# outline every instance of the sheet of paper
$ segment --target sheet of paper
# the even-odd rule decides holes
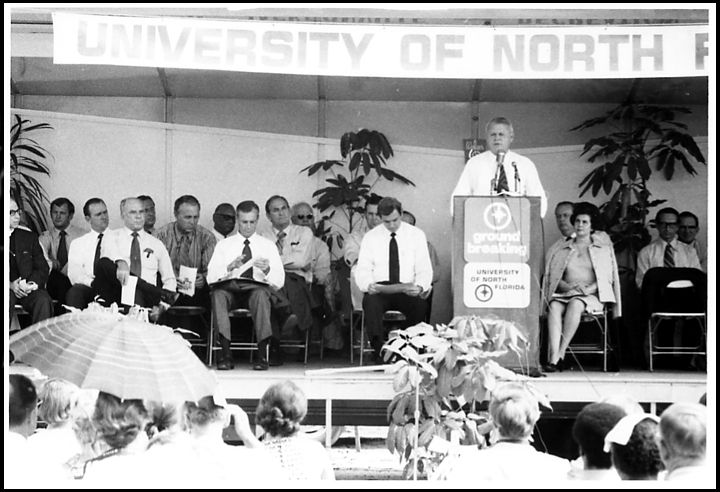
[[[221,280],[236,279],[240,278],[243,273],[249,268],[251,268],[254,260],[250,258],[250,260],[238,267],[234,269],[225,276],[220,279]]]
[[[132,275],[129,275],[126,284],[122,286],[121,295],[121,303],[131,306],[135,304],[135,295],[138,278]]]
[[[195,292],[195,283],[197,272],[197,268],[189,267],[182,265],[180,265],[178,280],[187,283],[189,280],[189,287],[183,288],[179,282],[177,291],[181,293],[192,297]]]

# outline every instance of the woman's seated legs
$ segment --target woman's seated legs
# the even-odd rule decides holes
[[[564,358],[566,350],[567,350],[578,328],[583,313],[586,307],[585,303],[579,299],[573,298],[568,302],[562,324],[562,334],[559,351],[559,358]]]
[[[562,330],[563,314],[566,309],[566,304],[558,301],[551,301],[548,308],[548,357],[547,362],[551,364],[556,364],[560,357],[559,351],[561,339]]]

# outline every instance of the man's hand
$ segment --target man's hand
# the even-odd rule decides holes
[[[370,294],[377,294],[381,293],[379,286],[380,285],[376,283],[372,283],[368,286],[368,290],[367,293]]]
[[[250,448],[258,448],[263,446],[255,436],[252,431],[249,423],[249,419],[245,411],[237,405],[233,404],[228,404],[225,408],[232,418],[234,430],[246,446]]]
[[[195,284],[195,289],[198,290],[204,288],[206,284],[206,280],[204,275],[199,273],[196,275]]]
[[[130,275],[129,267],[127,263],[121,260],[117,262],[116,277],[122,286],[126,285],[128,279]]]
[[[421,286],[414,284],[413,284],[406,286],[403,290],[403,291],[406,295],[414,297],[418,296],[422,294],[423,290]]]
[[[230,272],[235,269],[238,268],[244,264],[244,259],[243,255],[239,255],[241,256],[236,257],[232,262],[227,265],[227,271]]]
[[[269,273],[270,268],[270,264],[268,259],[266,258],[258,258],[254,260],[253,265],[254,267],[259,269],[260,270],[265,274]]]
[[[54,259],[51,259],[52,265],[52,269],[55,270],[59,271],[61,270],[61,266],[58,260]]]
[[[15,294],[16,298],[23,298],[27,296],[27,294],[21,285],[21,280],[23,280],[19,278],[10,283],[10,288],[13,292]]]

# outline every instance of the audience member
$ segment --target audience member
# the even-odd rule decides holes
[[[122,287],[128,283],[130,275],[138,280],[135,291],[134,303],[142,307],[153,307],[150,316],[151,321],[156,321],[163,312],[176,301],[179,295],[176,291],[176,280],[169,254],[163,243],[143,230],[144,218],[143,204],[139,199],[131,197],[122,200],[120,206],[124,227],[113,231],[103,241],[103,255],[107,250],[107,257],[103,257],[96,263],[94,287],[102,299],[108,304],[115,303],[120,304]],[[156,285],[158,270],[162,280],[162,289]]]
[[[79,399],[79,387],[65,380],[55,378],[45,381],[41,388],[38,414],[41,420],[47,423],[47,428],[39,430],[28,438],[28,445],[31,452],[37,462],[50,463],[60,467],[81,451],[80,445],[72,428],[72,416]]]
[[[33,457],[26,439],[35,431],[37,420],[37,395],[35,387],[31,380],[24,375],[16,374],[9,374],[8,408],[8,423],[9,427],[7,436],[6,473],[7,484],[11,487],[27,487],[34,484],[34,475],[37,471],[33,462]]]
[[[262,427],[266,434],[263,443],[276,463],[280,463],[290,480],[334,480],[335,478],[329,455],[320,443],[307,437],[301,431],[301,424],[307,413],[307,400],[301,389],[290,380],[272,384],[264,393],[258,404],[255,417],[256,423]]]
[[[613,303],[613,317],[621,316],[621,302],[619,273],[612,244],[602,243],[591,235],[596,226],[599,212],[595,206],[588,204],[577,204],[571,218],[575,228],[575,238],[564,243],[562,247],[556,249],[546,263],[543,284],[543,300],[548,311],[548,363],[543,369],[547,372],[554,372],[563,368],[565,354],[578,328],[583,312],[601,312],[605,303]]]
[[[84,484],[97,486],[98,488],[127,486],[132,487],[141,486],[147,478],[144,473],[143,456],[148,444],[148,437],[144,429],[151,420],[141,399],[121,399],[114,395],[100,391],[97,398],[92,420],[98,436],[106,445],[108,450],[86,463]]]
[[[679,225],[678,230],[678,240],[683,243],[689,245],[695,249],[699,258],[701,267],[703,271],[707,272],[707,252],[704,246],[700,243],[696,237],[699,231],[699,221],[697,216],[693,213],[689,211],[683,211],[678,216],[678,221]]]
[[[385,311],[389,309],[399,310],[405,315],[409,327],[425,320],[426,298],[430,290],[433,272],[427,245],[427,238],[422,230],[402,221],[402,205],[396,198],[384,197],[377,208],[383,224],[369,231],[363,238],[361,245],[355,278],[358,288],[364,293],[363,306],[366,330],[375,354],[376,361],[381,362],[380,352],[385,338],[382,321]]]
[[[99,198],[91,198],[84,204],[83,211],[85,219],[90,224],[90,232],[73,241],[69,251],[68,260],[68,276],[72,285],[66,296],[66,305],[84,310],[97,294],[97,290],[92,287],[95,277],[96,262],[107,253],[107,242],[103,243],[103,239],[106,235],[109,222],[107,207],[104,201]]]
[[[701,269],[700,261],[696,249],[678,240],[677,235],[679,225],[678,212],[674,208],[666,207],[657,212],[655,222],[659,237],[646,246],[638,253],[636,275],[636,283],[638,288],[642,288],[642,282],[645,274],[651,267],[664,267],[669,268],[680,267]]]
[[[486,127],[486,139],[488,150],[471,158],[465,165],[451,198],[451,212],[453,206],[452,197],[469,195],[482,196],[509,194],[515,196],[528,196],[541,197],[541,217],[545,216],[547,205],[547,199],[534,163],[529,159],[510,150],[510,145],[514,139],[514,132],[512,123],[505,117],[495,117],[489,121]]]
[[[73,241],[87,232],[71,224],[75,211],[74,205],[68,198],[60,197],[52,201],[50,205],[50,211],[52,226],[40,235],[39,240],[51,263],[51,268],[47,283],[47,290],[52,298],[61,304],[66,302],[66,295],[72,284],[68,277],[68,268],[69,250]]]
[[[625,411],[616,405],[605,403],[592,403],[585,406],[578,414],[573,425],[572,434],[574,441],[578,444],[583,463],[583,469],[573,469],[569,474],[569,479],[584,480],[618,481],[620,477],[612,467],[611,457],[609,451],[604,451],[604,440],[609,431],[625,416]]]
[[[149,235],[154,235],[155,231],[156,216],[155,205],[154,200],[150,196],[146,195],[141,195],[137,197],[142,202],[144,213],[144,221],[143,228]]]
[[[198,224],[200,212],[200,205],[197,199],[191,195],[183,195],[174,202],[174,213],[176,220],[162,227],[155,232],[155,237],[163,243],[169,254],[174,273],[177,279],[178,290],[187,294],[180,297],[175,305],[191,305],[205,307],[209,313],[210,306],[209,287],[207,281],[207,269],[216,244],[216,239],[210,231]],[[180,278],[180,270],[181,266],[197,269],[193,279]]]
[[[440,260],[435,247],[428,240],[427,245],[433,271],[431,286],[434,288],[440,277]],[[413,226],[416,226],[416,217],[410,212],[404,209],[402,216],[402,220]],[[427,298],[427,309],[425,321],[429,323],[431,315],[432,307],[433,289],[431,289]]]
[[[545,260],[549,259],[554,253],[558,249],[564,246],[567,241],[573,238],[575,231],[573,223],[571,221],[574,209],[574,203],[567,201],[560,201],[555,208],[555,213],[556,223],[561,236],[561,237],[548,248],[545,254]]]
[[[9,225],[10,231],[9,248],[10,254],[9,295],[10,319],[15,315],[15,305],[20,304],[30,315],[33,324],[53,316],[52,300],[46,289],[46,285],[49,273],[49,267],[36,234],[18,227],[21,213],[14,199],[10,198],[10,216]]]
[[[237,207],[238,235],[234,235],[217,243],[208,267],[207,281],[211,284],[212,317],[213,331],[218,334],[222,351],[217,364],[219,370],[233,369],[232,357],[230,350],[231,331],[229,311],[243,304],[247,305],[252,317],[259,348],[259,355],[254,370],[267,370],[270,362],[266,354],[270,345],[278,338],[273,337],[273,326],[271,318],[271,300],[274,295],[274,290],[283,287],[285,279],[285,271],[277,248],[274,243],[256,233],[259,208],[253,201],[242,201]],[[230,277],[232,271],[252,260],[252,267],[240,273],[240,278]],[[258,282],[243,281],[242,278]]]
[[[624,394],[612,394],[614,395],[607,396],[597,401],[600,403],[606,403],[614,405],[622,409],[626,415],[640,414],[644,414],[645,412],[642,406],[638,403],[636,399]]]
[[[236,221],[235,209],[230,203],[222,203],[217,206],[213,215],[213,227],[212,232],[218,242],[227,237],[237,234],[235,229]]]
[[[343,252],[343,256],[345,263],[350,269],[350,293],[351,307],[356,310],[360,310],[362,306],[363,293],[359,289],[355,280],[356,269],[361,243],[363,238],[368,231],[381,224],[381,220],[378,214],[378,205],[383,197],[373,194],[365,202],[364,222],[356,225],[351,234],[344,238]]]
[[[661,416],[659,425],[660,443],[660,456],[667,471],[665,481],[689,482],[706,486],[711,483],[712,472],[707,466],[705,461],[707,430],[707,415],[705,406],[694,403],[675,403],[666,409]]]
[[[505,383],[498,386],[493,393],[489,405],[489,412],[500,439],[493,445],[485,449],[468,451],[457,457],[445,458],[438,471],[438,479],[473,483],[486,480],[531,480],[537,484],[566,479],[569,468],[569,462],[561,458],[535,450],[529,442],[535,425],[541,416],[537,401],[521,383]]]
[[[314,236],[311,230],[305,227],[292,224],[290,218],[290,209],[287,201],[283,196],[274,195],[268,199],[265,205],[266,215],[271,224],[271,228],[267,228],[260,234],[275,243],[280,254],[285,271],[285,283],[279,294],[286,297],[290,309],[280,309],[280,305],[275,305],[275,312],[280,322],[282,336],[286,336],[287,332],[296,324],[303,337],[308,329],[312,327],[310,288],[312,280],[312,247]],[[279,345],[277,344],[270,349],[280,355]]]
[[[658,426],[659,418],[654,415],[641,413],[628,415],[622,418],[605,437],[605,445],[604,450],[610,452],[613,466],[622,480],[657,480],[659,472],[663,469],[663,464],[660,458],[658,443]]]

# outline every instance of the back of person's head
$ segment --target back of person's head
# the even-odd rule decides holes
[[[20,427],[28,423],[32,418],[33,413],[37,408],[37,395],[35,387],[31,380],[24,375],[16,374],[9,374],[9,381],[10,385],[8,399],[9,428]],[[32,426],[34,431],[34,424],[29,426]]]
[[[698,403],[675,403],[669,407],[662,413],[659,426],[662,457],[666,467],[670,468],[669,464],[674,462],[687,463],[699,462],[704,460],[706,452],[707,418],[706,407]]]
[[[93,422],[101,438],[112,448],[124,448],[135,440],[139,433],[144,431],[149,419],[147,411],[142,401],[138,399],[121,399],[114,395],[101,391],[98,395],[93,416]]]
[[[266,390],[257,407],[255,419],[256,423],[272,436],[284,437],[293,435],[300,430],[300,425],[307,413],[307,400],[302,390],[292,381],[287,380],[272,385]]]
[[[79,389],[76,385],[63,379],[54,378],[45,382],[41,389],[40,396],[40,403],[38,411],[39,417],[49,425],[62,424],[70,421],[73,409],[78,404]]]
[[[636,414],[640,414],[644,413],[644,408],[637,402],[638,401],[627,395],[621,394],[614,394],[600,399],[597,403],[606,403],[614,405],[622,409],[626,415]]]
[[[494,390],[489,406],[489,412],[499,432],[500,436],[504,438],[517,439],[528,438],[532,433],[534,427],[540,417],[540,412],[537,400],[521,383],[507,383]]]
[[[610,454],[603,450],[605,436],[626,414],[624,410],[615,405],[607,403],[592,403],[585,406],[577,416],[572,429],[573,438],[579,446],[581,455],[585,457],[585,469],[608,469],[612,466]]]
[[[625,445],[611,443],[611,462],[623,480],[656,480],[659,472],[664,468],[660,456],[658,441],[658,423],[650,418],[645,418],[635,425],[629,438]]]
[[[170,403],[166,403],[155,401],[145,401],[144,404],[148,412],[150,419],[150,424],[148,428],[149,438],[158,433],[171,430],[184,428],[184,404]]]
[[[187,425],[190,430],[196,430],[207,426],[212,423],[220,421],[224,418],[223,407],[215,403],[213,396],[205,396],[197,402],[185,402],[185,420]]]
[[[378,215],[382,217],[389,216],[396,210],[401,216],[403,213],[402,205],[400,201],[393,197],[385,197],[381,199],[378,205]]]

